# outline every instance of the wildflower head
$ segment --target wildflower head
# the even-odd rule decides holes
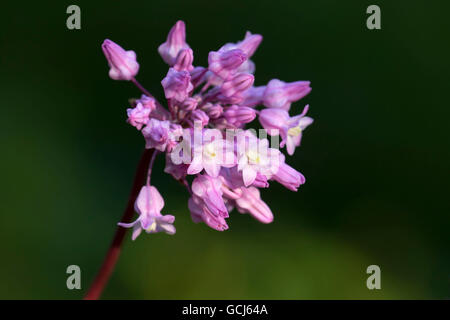
[[[186,42],[186,29],[183,21],[178,21],[171,29],[165,42],[159,46],[158,51],[168,66],[168,72],[161,82],[164,92],[165,101],[159,102],[146,91],[134,78],[139,68],[134,52],[126,50],[106,39],[102,47],[110,67],[110,75],[113,79],[132,80],[144,93],[141,98],[133,101],[131,108],[127,109],[128,122],[142,132],[146,148],[155,150],[154,154],[165,153],[166,165],[164,171],[185,186],[190,195],[188,206],[194,223],[202,222],[214,230],[223,231],[229,229],[227,220],[235,207],[239,213],[248,213],[262,223],[270,223],[275,218],[268,205],[261,199],[260,188],[269,188],[269,182],[275,181],[295,192],[305,181],[304,175],[285,163],[285,156],[265,137],[258,137],[249,126],[257,117],[261,125],[270,136],[281,136],[281,147],[286,146],[287,153],[292,155],[301,142],[303,130],[313,122],[312,118],[306,116],[308,105],[300,115],[290,116],[291,104],[301,99],[311,91],[310,81],[284,82],[275,78],[264,85],[255,86],[255,64],[251,59],[262,40],[262,36],[247,32],[244,39],[235,43],[226,43],[216,51],[211,51],[208,56],[208,66],[194,65],[194,52]],[[148,182],[142,189],[137,199],[135,208],[140,217],[133,223],[119,223],[124,227],[133,227],[133,240],[144,230],[148,233],[163,231],[170,234],[175,233],[173,216],[160,214],[165,203],[156,188],[150,184],[150,177],[152,160],[149,165]]]

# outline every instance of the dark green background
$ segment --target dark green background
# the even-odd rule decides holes
[[[450,298],[449,177],[449,36],[448,1],[217,1],[69,1],[1,4],[0,29],[1,182],[0,221],[0,298],[36,298],[79,299],[94,277],[124,209],[136,165],[144,144],[143,138],[126,121],[127,98],[140,95],[130,83],[108,79],[108,67],[99,47],[105,37],[136,51],[141,68],[137,78],[157,97],[163,96],[160,82],[168,70],[156,51],[177,19],[187,22],[187,41],[194,50],[196,65],[206,65],[208,51],[218,49],[222,44],[242,39],[246,30],[264,35],[264,40],[253,58],[256,64],[256,85],[263,85],[273,77],[287,81],[311,80],[313,91],[308,97],[292,106],[295,114],[308,102],[316,122],[306,131],[302,147],[287,161],[305,174],[308,182],[295,194],[274,183],[262,195],[274,212],[275,220],[271,225],[262,225],[248,216],[233,212],[229,221],[230,229],[222,233],[192,223],[187,207],[188,197],[183,188],[162,171],[164,159],[157,159],[153,181],[167,202],[163,212],[176,215],[177,235],[144,235],[132,244],[128,234],[122,255],[103,298],[151,299],[180,298],[230,299],[403,298]],[[366,27],[366,7],[371,4],[381,5],[382,30],[369,31]],[[75,264],[82,268],[82,291],[66,289],[66,266]],[[381,267],[383,289],[371,291],[366,288],[366,268],[373,263]],[[66,29],[66,6],[78,3],[82,14],[82,30]]]

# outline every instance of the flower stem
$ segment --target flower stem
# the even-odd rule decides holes
[[[137,88],[143,92],[143,93],[149,97],[154,98],[138,81],[133,77],[131,80],[133,83],[134,84],[135,84]]]
[[[132,83],[143,93],[150,98],[152,98],[154,99],[157,106],[159,108],[165,109],[157,100],[152,94],[150,94],[148,90],[147,90],[133,77],[131,80]]]
[[[150,186],[151,175],[152,171],[153,164],[157,154],[158,154],[158,151],[155,149],[154,149],[148,166],[147,179],[147,186]]]
[[[99,299],[113,271],[120,254],[121,248],[127,229],[122,227],[117,227],[115,235],[101,267],[90,288],[84,298],[86,300],[95,300]],[[135,175],[127,206],[122,217],[121,222],[128,223],[132,220],[134,213],[134,203],[142,186],[145,184],[147,176],[146,174],[155,149],[145,149],[139,162]]]

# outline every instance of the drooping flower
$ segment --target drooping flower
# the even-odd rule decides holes
[[[261,200],[260,195],[258,188],[254,187],[247,187],[249,188],[241,187],[241,195],[235,202],[237,210],[241,213],[248,213],[254,217],[254,218],[263,223],[271,223],[273,220],[273,216],[272,212],[265,202]]]
[[[136,56],[135,52],[131,50],[125,51],[122,47],[107,38],[102,45],[102,49],[105,56],[108,62],[110,68],[109,75],[111,79],[116,80],[130,80],[135,77],[139,70],[139,65],[136,60]]]
[[[277,172],[272,177],[272,179],[278,182],[284,186],[288,189],[292,191],[297,191],[300,185],[305,184],[305,177],[299,172],[290,166],[285,163],[285,158],[286,157],[282,156],[281,164]]]
[[[259,120],[261,124],[268,133],[270,135],[280,135],[282,139],[280,146],[282,147],[286,146],[287,151],[289,155],[293,154],[296,147],[300,145],[303,132],[304,129],[313,123],[313,119],[309,117],[305,116],[310,106],[306,105],[302,113],[291,118],[286,110],[273,108],[268,108],[261,111],[259,116]]]
[[[193,195],[188,201],[188,207],[191,213],[192,220],[196,223],[203,222],[210,227],[218,231],[223,231],[228,229],[228,226],[225,220],[225,218],[219,215],[214,215],[208,208],[200,197]]]
[[[175,234],[176,230],[173,224],[175,217],[172,215],[162,215],[161,211],[164,206],[164,201],[157,189],[153,186],[147,186],[143,186],[135,202],[135,211],[140,215],[133,223],[118,223],[118,225],[127,228],[133,228],[132,240],[135,240],[140,234],[144,230],[148,233],[164,232],[168,234]]]
[[[223,200],[222,195],[222,189],[221,191],[222,181],[218,178],[212,177],[207,174],[202,174],[204,175],[199,175],[193,180],[192,185],[192,190],[193,194],[202,199],[204,203],[211,213],[212,213],[216,216],[218,215],[222,217],[227,218],[228,216],[228,212]]]

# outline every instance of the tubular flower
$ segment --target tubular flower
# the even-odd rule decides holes
[[[165,203],[156,188],[150,184],[151,167],[155,156],[163,152],[166,161],[164,171],[183,184],[190,195],[188,206],[192,219],[196,223],[202,222],[214,230],[227,231],[231,212],[235,207],[239,213],[247,213],[262,223],[271,223],[274,218],[272,211],[261,198],[260,188],[269,188],[269,182],[275,181],[295,192],[305,181],[305,176],[285,162],[285,156],[264,136],[258,137],[253,129],[248,127],[256,117],[264,129],[261,134],[267,133],[275,139],[281,138],[281,147],[286,146],[287,153],[292,155],[301,142],[303,130],[313,122],[312,118],[306,116],[308,106],[297,116],[289,116],[290,105],[311,92],[310,81],[284,82],[275,78],[264,85],[255,86],[254,63],[250,60],[262,41],[262,35],[247,32],[244,39],[235,43],[227,43],[217,50],[209,53],[207,67],[194,65],[194,52],[186,42],[186,27],[184,21],[178,21],[171,29],[165,42],[159,46],[158,51],[168,66],[168,72],[161,82],[166,100],[160,103],[134,79],[139,69],[134,52],[125,50],[110,40],[105,40],[102,48],[110,68],[110,77],[117,80],[131,80],[144,94],[138,99],[131,99],[131,107],[127,109],[128,123],[137,128],[145,139],[145,148],[154,150],[148,166],[147,182],[142,188],[135,202],[135,210],[140,216],[132,223],[118,223],[122,227],[133,228],[133,241],[144,229],[147,233],[164,232],[171,234],[175,233],[174,216],[160,214]]]

